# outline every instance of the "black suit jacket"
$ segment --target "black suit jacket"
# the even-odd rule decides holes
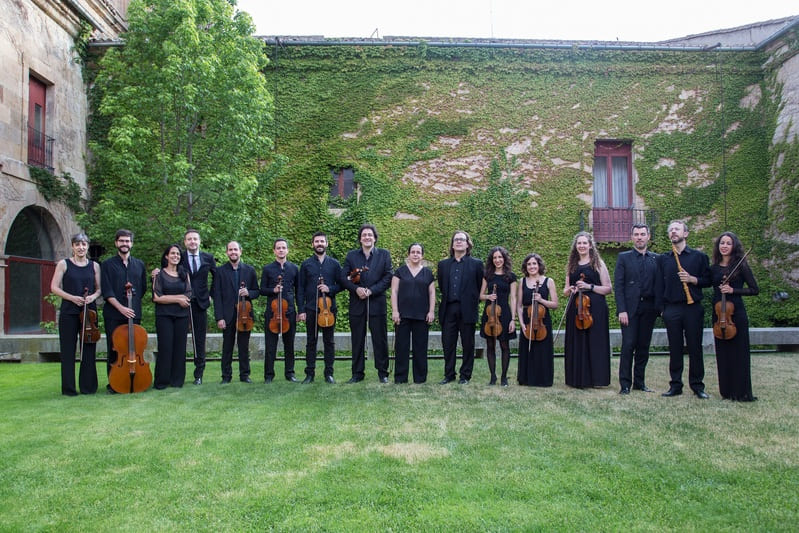
[[[341,272],[340,285],[350,291],[349,306],[349,315],[354,316],[361,316],[366,314],[367,306],[367,300],[361,300],[355,292],[359,286],[367,288],[373,292],[369,299],[369,312],[370,316],[385,315],[387,311],[386,291],[390,286],[392,275],[392,265],[389,250],[375,247],[372,251],[368,263],[365,258],[361,247],[347,253]],[[366,265],[370,270],[361,273],[360,283],[356,285],[347,277],[353,269],[360,268]]]
[[[479,297],[484,273],[483,262],[467,254],[462,258],[463,266],[463,276],[460,293],[460,307],[466,323],[477,323],[479,314]],[[455,260],[453,256],[438,263],[437,274],[437,283],[442,296],[439,308],[439,322],[443,324],[449,297],[450,271]]]
[[[198,269],[195,273],[191,273],[191,266],[189,260],[188,251],[183,251],[181,258],[181,264],[190,274],[193,298],[201,309],[207,309],[210,305],[210,288],[208,280],[209,272],[212,278],[212,282],[215,277],[217,268],[215,259],[210,253],[199,251],[199,260],[200,264]]]
[[[214,279],[212,293],[214,304],[215,321],[224,320],[228,326],[236,320],[236,309],[238,302],[238,292],[240,287],[235,282],[235,273],[229,261],[218,268]],[[257,276],[254,268],[247,264],[239,263],[240,281],[244,282],[249,294],[249,300],[257,299],[259,295],[259,288]]]
[[[630,316],[634,315],[641,299],[642,291],[654,299],[655,291],[654,285],[657,274],[657,254],[650,251],[645,252],[646,268],[649,272],[648,287],[644,287],[642,283],[647,283],[647,280],[642,280],[637,263],[639,252],[633,249],[619,254],[614,274],[614,290],[618,313],[626,312]]]

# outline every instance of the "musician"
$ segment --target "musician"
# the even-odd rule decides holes
[[[441,336],[445,362],[444,369],[444,378],[439,384],[448,384],[456,379],[455,367],[457,342],[460,335],[463,352],[459,384],[468,384],[472,374],[474,359],[474,332],[478,317],[478,308],[483,276],[483,263],[470,255],[474,244],[466,231],[456,231],[451,238],[450,257],[438,263],[437,274],[437,283],[442,296],[439,311],[439,319],[442,330]]]
[[[75,367],[76,343],[82,343],[78,383],[80,394],[95,394],[98,386],[95,358],[96,350],[96,343],[82,341],[81,331],[89,313],[81,320],[84,309],[97,312],[96,299],[101,295],[100,272],[100,265],[89,259],[87,254],[90,241],[84,232],[71,236],[72,257],[58,261],[50,286],[51,292],[62,298],[62,302],[59,315],[59,338],[61,361],[61,393],[69,397],[79,395],[75,385]]]
[[[189,272],[181,266],[182,250],[178,244],[172,244],[166,248],[161,258],[161,268],[153,282],[153,301],[155,305],[155,322],[157,337],[157,353],[153,387],[157,389],[164,389],[169,386],[178,388],[184,385],[186,370],[186,349],[190,318],[191,290]]]
[[[480,335],[486,339],[486,355],[491,377],[488,385],[495,385],[497,380],[496,371],[496,341],[499,341],[501,351],[502,363],[501,386],[508,387],[507,375],[510,359],[509,341],[516,338],[515,328],[517,305],[517,277],[512,271],[511,260],[507,251],[504,247],[498,246],[491,249],[484,265],[484,272],[480,292],[480,300],[486,302],[480,328]],[[502,331],[499,336],[495,337],[488,334],[485,329],[489,313],[494,303],[498,312]]]
[[[287,260],[288,250],[287,240],[278,237],[273,244],[273,250],[275,261],[263,267],[260,286],[260,294],[267,297],[264,332],[265,338],[265,355],[264,378],[265,383],[271,383],[275,375],[274,367],[277,349],[278,337],[282,336],[285,361],[284,374],[286,381],[297,382],[294,369],[295,356],[294,351],[294,341],[296,330],[295,296],[297,291],[297,281],[299,270],[295,264]],[[271,330],[270,323],[277,324],[277,331],[285,327],[281,322],[282,307],[281,300],[285,303],[287,309],[285,317],[288,321],[288,330],[284,333],[276,333]]]
[[[579,388],[606,386],[610,384],[610,350],[608,316],[608,309],[605,297],[612,292],[612,285],[606,265],[601,258],[591,234],[586,232],[579,232],[574,237],[567,265],[567,273],[563,294],[571,299],[566,309],[566,320],[564,344],[565,374],[565,381],[568,386]],[[590,315],[592,324],[586,327],[588,320],[580,320],[579,314],[581,306],[585,316]],[[588,297],[588,306],[581,304],[581,299]]]
[[[695,395],[701,399],[709,398],[703,382],[704,369],[702,343],[704,312],[702,304],[702,288],[711,286],[711,279],[708,256],[702,252],[687,246],[688,226],[684,221],[674,220],[669,223],[667,233],[674,249],[658,257],[658,271],[655,284],[656,308],[661,309],[668,337],[670,357],[669,367],[670,377],[670,389],[661,396],[671,397],[681,395],[683,391],[682,371],[683,367],[683,336],[686,343],[689,355],[689,384]],[[688,303],[687,293],[691,295],[693,303]],[[675,257],[679,257],[679,266]]]
[[[649,227],[645,224],[633,224],[631,233],[633,248],[618,255],[614,276],[615,295],[619,322],[621,326],[622,340],[619,369],[620,394],[629,394],[631,389],[647,392],[655,392],[645,385],[645,370],[649,356],[649,350],[654,324],[659,313],[655,306],[655,280],[657,272],[657,255],[647,249],[650,238]]]
[[[191,308],[192,330],[194,338],[194,384],[201,386],[206,362],[207,311],[210,306],[209,273],[212,281],[216,273],[217,264],[212,254],[200,250],[201,240],[199,232],[194,229],[188,229],[184,235],[184,245],[186,249],[182,255],[181,266],[190,272],[191,292]]]
[[[546,331],[546,336],[540,340],[520,335],[519,345],[518,380],[519,384],[529,386],[551,387],[554,379],[554,343],[552,333],[552,321],[550,311],[558,307],[558,297],[554,280],[546,275],[546,268],[543,260],[538,253],[530,253],[524,260],[522,267],[523,278],[517,291],[518,315],[529,332],[533,304],[544,307],[544,315],[539,317]]]
[[[234,344],[238,345],[239,367],[240,382],[252,383],[250,376],[249,343],[250,331],[237,331],[237,309],[240,298],[244,301],[250,301],[259,297],[259,289],[257,277],[254,267],[240,261],[242,250],[240,244],[234,240],[227,244],[226,253],[230,261],[217,268],[217,274],[214,278],[212,292],[215,317],[218,326],[222,331],[223,337],[222,360],[221,364],[222,376],[222,384],[230,383],[232,378],[232,361]],[[253,319],[252,310],[248,318]]]
[[[107,346],[107,372],[110,373],[110,369],[117,359],[118,355],[113,349],[112,338],[113,331],[119,326],[128,324],[128,320],[132,319],[134,324],[140,324],[142,315],[142,298],[146,291],[147,285],[147,275],[144,262],[130,255],[133,244],[134,233],[126,229],[119,229],[115,235],[115,246],[117,250],[117,254],[105,260],[101,265],[101,286],[104,300],[103,313]],[[128,302],[125,286],[129,281],[132,286],[132,300]],[[108,392],[113,393],[111,386],[107,385]]]
[[[390,286],[392,274],[392,266],[390,254],[387,250],[375,247],[379,235],[374,225],[364,223],[359,230],[360,247],[347,253],[340,278],[340,285],[350,292],[349,305],[349,316],[352,345],[352,377],[347,383],[356,383],[362,381],[365,375],[365,350],[367,321],[371,336],[376,368],[380,383],[388,383],[388,355],[386,301],[386,291]],[[353,281],[359,278],[358,283]]]
[[[722,293],[726,295],[726,306],[733,305],[732,321],[737,333],[731,338],[722,340],[714,336],[720,395],[725,399],[736,401],[753,401],[757,399],[752,393],[750,358],[749,329],[748,316],[744,305],[743,296],[754,296],[759,294],[759,288],[744,255],[743,247],[739,238],[733,232],[723,232],[716,241],[713,253],[713,263],[710,268],[714,294],[713,298],[714,308],[713,318],[714,324],[719,320],[716,310],[716,304],[720,302]]]
[[[410,357],[411,341],[413,348],[413,383],[426,383],[428,366],[427,352],[429,327],[435,317],[435,281],[432,271],[422,263],[424,251],[422,244],[414,243],[409,246],[405,264],[395,270],[391,283],[391,296],[392,320],[395,325],[395,383],[407,383]]]
[[[326,384],[334,384],[335,343],[334,339],[335,325],[323,328],[317,324],[318,298],[330,297],[330,311],[335,318],[337,311],[335,295],[341,290],[339,283],[342,271],[340,263],[335,259],[327,255],[328,244],[327,235],[323,232],[317,232],[312,236],[313,255],[302,263],[299,270],[297,298],[298,320],[306,322],[306,363],[304,385],[314,382],[318,335],[321,330],[324,349],[324,376]]]

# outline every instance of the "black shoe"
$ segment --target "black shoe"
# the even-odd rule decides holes
[[[492,375],[488,384],[489,385],[496,385],[497,380],[496,375]]]
[[[678,387],[674,386],[672,386],[668,391],[662,394],[663,397],[672,397],[682,395],[682,389]]]
[[[332,375],[328,375],[330,376],[326,376],[325,379],[326,383],[330,384],[334,384],[336,383],[335,380]]]
[[[358,383],[358,382],[362,381],[362,378],[358,378],[354,376],[348,380],[347,383],[350,384]]]
[[[220,384],[227,384],[231,383],[231,378],[222,378]]]
[[[240,381],[244,383],[252,383],[252,381],[250,377],[245,377],[240,379]]]
[[[314,382],[314,377],[312,376],[306,376],[306,377],[302,382],[302,384],[310,384]]]
[[[294,375],[289,375],[291,376],[286,377],[286,380],[290,382],[297,383],[298,381]]]
[[[457,382],[461,385],[465,385],[469,383],[469,380],[464,378],[462,378]]]
[[[270,376],[266,376],[264,380],[265,384],[269,384],[273,382],[273,377]]]
[[[629,395],[630,393],[630,388],[626,386],[622,386],[619,392],[620,395]]]
[[[634,385],[633,390],[638,390],[644,392],[656,392],[652,389],[651,389],[645,385],[640,385],[642,386],[635,386]]]
[[[700,389],[694,391],[695,396],[700,399],[709,399],[710,397],[711,396],[702,389]]]
[[[202,378],[196,378],[193,383],[195,384],[193,385],[202,385]]]
[[[388,377],[381,377],[380,379],[379,377],[379,382],[382,384],[388,384],[389,382]]]
[[[509,385],[507,377],[503,377],[502,379],[501,377],[501,386],[504,387],[508,387]]]
[[[439,382],[440,385],[444,385],[454,381],[456,380],[453,378],[445,378]]]

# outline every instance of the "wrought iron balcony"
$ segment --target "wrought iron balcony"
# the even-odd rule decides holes
[[[657,216],[654,210],[650,210],[626,208],[593,208],[592,210],[580,210],[580,231],[592,231],[595,242],[613,242],[624,243],[630,240],[632,224],[647,224],[650,229],[650,234],[654,234]]]
[[[52,172],[54,171],[53,160],[53,153],[54,139],[37,130],[29,125],[28,128],[28,164],[34,166],[46,169]]]

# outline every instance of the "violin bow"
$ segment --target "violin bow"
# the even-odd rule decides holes
[[[85,330],[86,326],[87,305],[88,287],[84,287],[84,301],[82,318],[81,323],[80,343],[79,356],[79,361],[82,362],[82,354],[84,347]]]
[[[193,319],[193,315],[191,303],[191,299],[189,303],[190,327],[192,344],[194,359],[195,363],[198,357],[197,352],[196,345],[194,328]],[[187,274],[186,280],[188,287],[191,292],[192,289],[190,279],[190,275]]]
[[[564,308],[564,310],[557,328],[555,337],[553,341],[553,350],[560,332],[563,321],[565,317],[568,312],[569,305],[570,305],[577,291],[571,293]]]
[[[317,339],[318,335],[318,316],[321,310],[318,305],[320,292],[319,287],[319,281],[317,281],[316,292],[316,297],[317,309],[315,314],[314,335],[314,339]],[[319,279],[324,279],[320,274]]]
[[[752,250],[754,248],[750,248],[740,259],[737,263],[727,275],[725,276],[728,281],[737,270]]]

